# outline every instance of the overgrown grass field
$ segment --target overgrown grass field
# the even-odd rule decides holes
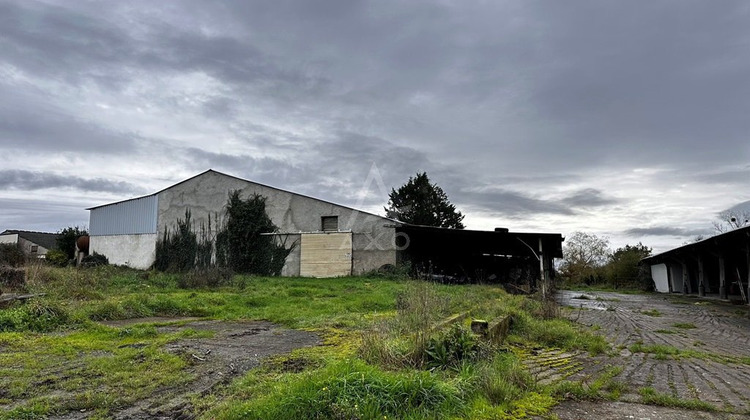
[[[562,319],[545,319],[545,306],[529,298],[507,295],[499,286],[481,285],[448,286],[401,278],[355,277],[333,279],[230,277],[221,287],[185,289],[183,275],[138,271],[115,267],[87,269],[27,267],[27,291],[46,295],[0,310],[0,419],[43,418],[83,409],[93,418],[104,418],[161,388],[193,381],[185,360],[164,350],[165,344],[190,337],[211,335],[186,329],[178,333],[159,333],[152,323],[120,329],[103,325],[101,321],[160,316],[186,316],[222,320],[267,320],[287,327],[315,331],[323,337],[325,345],[296,351],[289,355],[272,358],[228,384],[213,389],[210,394],[191,396],[193,406],[200,418],[259,419],[353,419],[516,418],[545,413],[560,393],[553,387],[538,386],[522,366],[519,349],[541,347],[575,349],[598,353],[608,350],[605,341]],[[433,331],[431,326],[450,315],[467,311],[475,318],[490,319],[509,314],[516,320],[506,344],[493,347],[475,338],[462,323],[445,331]],[[291,361],[306,367],[300,371],[281,368]]]

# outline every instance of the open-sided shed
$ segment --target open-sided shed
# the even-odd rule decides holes
[[[535,288],[537,280],[544,278],[550,280],[554,280],[554,258],[562,258],[562,235],[558,233],[532,233],[512,232],[507,229],[499,228],[493,231],[464,230],[412,225],[404,225],[396,228],[396,244],[402,249],[400,259],[409,261],[420,271],[434,275],[451,277],[454,281],[465,282],[488,281],[509,281],[515,283],[527,283]]]
[[[750,274],[750,227],[744,227],[697,242],[679,247],[644,259],[644,263],[649,265],[657,291],[704,295],[715,294],[724,300],[733,296],[747,301],[748,281]]]

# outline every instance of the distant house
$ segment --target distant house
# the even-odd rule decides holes
[[[28,256],[32,258],[45,258],[48,251],[57,248],[56,242],[59,234],[51,233],[17,230],[6,230],[0,234],[0,244],[15,244]]]
[[[701,296],[714,294],[723,299],[733,297],[747,300],[747,292],[750,292],[748,279],[750,275],[750,227],[744,227],[676,248],[644,259],[643,262],[650,267],[656,290],[660,292],[669,293],[697,294]]]
[[[279,231],[274,234],[279,241],[288,245],[295,244],[282,269],[283,276],[330,277],[358,274],[391,266],[408,260],[439,274],[467,276],[476,279],[480,270],[482,278],[505,278],[506,272],[516,272],[519,262],[539,276],[543,273],[550,278],[554,269],[553,259],[561,256],[562,235],[558,234],[511,233],[506,229],[488,232],[424,227],[411,225],[364,211],[209,170],[151,195],[90,208],[89,232],[90,236],[89,250],[107,256],[111,263],[146,269],[154,263],[157,241],[190,211],[195,230],[208,225],[209,217],[214,225],[222,216],[230,191],[239,190],[244,199],[256,193],[266,198],[266,212]]]

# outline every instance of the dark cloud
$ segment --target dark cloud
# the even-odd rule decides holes
[[[606,206],[616,204],[621,200],[605,196],[603,192],[599,190],[590,188],[579,191],[572,195],[561,200],[562,203],[574,208],[580,208],[578,207],[588,208]]]
[[[136,194],[143,191],[140,188],[133,184],[121,181],[114,181],[102,178],[86,179],[74,176],[60,175],[50,173],[26,171],[27,170],[0,170],[0,189],[13,190],[34,191],[48,189],[76,189],[84,191],[97,192],[128,193]]]
[[[577,7],[546,5],[540,11],[547,34],[544,44],[551,65],[540,76],[540,88],[535,92],[533,101],[541,112],[540,117],[557,120],[564,130],[558,145],[579,150],[591,146],[598,156],[645,162],[683,162],[731,160],[739,152],[747,156],[744,133],[750,129],[750,123],[742,110],[750,106],[750,86],[743,81],[750,68],[750,56],[739,39],[744,39],[748,32],[746,23],[750,12],[743,1],[727,2],[720,7],[695,1],[677,14],[674,9],[685,5],[667,1],[645,5],[625,2],[579,2]]]
[[[571,3],[520,1],[411,2],[358,0],[246,2],[185,0],[178,2],[29,2],[0,0],[0,154],[25,160],[6,159],[0,165],[4,189],[41,189],[68,186],[86,192],[131,195],[152,180],[174,182],[187,171],[198,173],[208,168],[348,205],[382,206],[391,187],[399,187],[418,171],[425,171],[468,216],[521,218],[536,215],[579,229],[610,223],[615,232],[628,229],[613,214],[638,213],[663,221],[687,208],[708,213],[705,196],[737,186],[735,203],[746,199],[741,190],[748,173],[750,119],[744,114],[750,107],[750,55],[746,47],[750,8],[741,0],[712,3],[670,0],[650,3],[575,0]],[[107,164],[55,167],[60,158],[79,164],[96,153],[106,155]],[[377,172],[377,185],[363,185]],[[661,171],[632,174],[635,168]]]
[[[25,71],[35,75],[57,79],[70,83],[80,84],[88,80],[112,81],[121,71],[118,64],[132,55],[134,47],[125,30],[119,26],[114,16],[104,14],[90,15],[94,10],[87,7],[79,9],[55,5],[24,2],[2,2],[0,6],[0,43],[3,47],[4,58]]]
[[[101,153],[122,153],[135,151],[136,136],[117,132],[90,121],[86,121],[86,116],[73,114],[66,110],[46,102],[46,98],[38,92],[19,93],[18,87],[6,85],[0,80],[0,96],[4,98],[0,103],[0,150],[8,148],[18,148],[46,153],[54,152]]]
[[[646,228],[633,228],[629,229],[624,232],[626,235],[634,237],[647,236],[665,236],[678,237],[703,236],[711,233],[710,229],[688,229],[677,227],[650,227]]]
[[[706,172],[705,167],[688,174],[684,177],[686,178],[705,183],[730,184],[737,184],[743,187],[747,184],[747,180],[750,179],[750,166],[744,166],[746,167],[735,169]]]
[[[494,189],[496,190],[474,191],[463,191],[455,195],[455,202],[462,203],[466,203],[476,209],[498,215],[513,217],[528,215],[545,214],[552,214],[570,216],[575,214],[574,210],[568,206],[559,202],[531,197],[522,193],[512,191]]]
[[[349,205],[357,203],[364,205],[385,204],[390,188],[397,187],[404,183],[418,171],[425,171],[434,166],[424,154],[414,149],[393,144],[380,138],[347,132],[338,132],[333,138],[323,141],[315,148],[302,148],[293,153],[291,149],[284,158],[255,157],[248,154],[226,154],[210,152],[193,147],[183,150],[186,162],[197,171],[211,168],[258,182]],[[364,185],[369,177],[372,185]],[[288,139],[290,143],[295,143],[295,139]]]

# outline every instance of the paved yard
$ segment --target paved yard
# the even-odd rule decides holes
[[[565,311],[566,316],[603,334],[614,346],[618,354],[591,358],[586,355],[577,355],[573,358],[580,367],[571,379],[585,379],[586,375],[594,376],[607,366],[621,366],[624,370],[616,379],[626,384],[626,390],[619,402],[601,403],[568,402],[558,407],[556,414],[562,419],[597,418],[745,418],[750,411],[750,320],[747,306],[733,305],[716,300],[706,300],[678,295],[634,295],[599,292],[580,292],[562,291],[559,298],[561,303],[571,308]],[[636,404],[642,401],[639,391],[648,386],[658,393],[682,400],[697,400],[711,404],[721,412],[714,413],[645,406]]]

